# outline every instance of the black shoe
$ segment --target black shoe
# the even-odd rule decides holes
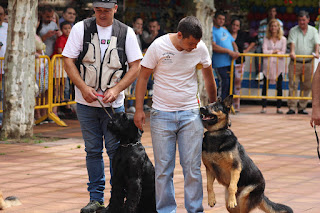
[[[289,111],[285,114],[295,114],[295,111],[291,109],[289,109]]]
[[[100,212],[103,208],[104,210],[104,206],[103,202],[102,204],[97,201],[90,201],[86,206],[81,209],[80,213],[95,213]]]
[[[307,115],[309,113],[304,110],[300,110],[299,109],[298,114],[302,114]]]

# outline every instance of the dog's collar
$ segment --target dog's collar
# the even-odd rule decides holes
[[[138,141],[134,144],[129,143],[131,144],[120,144],[120,146],[124,147],[135,146],[139,144],[142,144],[140,143],[142,142]]]

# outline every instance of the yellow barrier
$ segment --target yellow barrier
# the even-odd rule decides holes
[[[232,93],[234,98],[258,99],[283,99],[304,100],[310,100],[312,99],[311,95],[308,97],[304,97],[298,96],[294,94],[292,94],[294,95],[289,97],[289,93],[285,96],[272,96],[268,95],[269,85],[268,80],[267,83],[267,94],[266,96],[258,95],[251,95],[252,91],[252,89],[256,89],[258,90],[257,94],[261,94],[260,90],[260,86],[256,87],[258,88],[253,88],[249,87],[248,94],[249,95],[242,95],[241,90],[240,91],[240,95],[233,94],[233,90],[234,84],[233,86],[234,76],[234,61],[233,59],[231,64],[230,81],[230,96]],[[284,81],[288,80],[286,78],[289,71],[288,68],[288,60],[290,60],[289,54],[277,55],[279,54],[261,54],[245,53],[247,54],[242,53],[241,55],[240,53],[241,60],[241,64],[243,67],[243,57],[248,56],[250,61],[249,79],[249,83],[253,80],[252,75],[252,62],[254,57],[259,57],[259,71],[261,72],[262,70],[261,65],[261,61],[262,57],[277,57],[277,66],[278,64],[278,59],[281,58],[285,58],[285,64]],[[312,61],[309,63],[312,63],[312,70],[314,70],[314,57],[311,55],[296,55],[296,58],[302,58],[303,60],[303,73],[301,81],[304,82],[304,72],[305,60],[311,58]],[[294,61],[294,80],[295,82],[296,65],[297,61],[295,59]],[[260,85],[260,81],[264,79],[259,79],[257,84]],[[270,66],[269,68],[268,66],[268,72],[269,70]],[[243,76],[241,76],[242,80]]]

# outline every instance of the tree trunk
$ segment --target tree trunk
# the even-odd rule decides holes
[[[35,78],[35,29],[37,21],[37,14],[38,0],[10,0],[8,3],[8,10],[9,16],[7,46],[4,65],[5,75],[4,102],[4,115],[2,131],[1,133],[3,138],[19,139],[25,137],[29,137],[33,135],[34,112],[35,102],[34,86]]]
[[[213,18],[215,9],[214,6],[214,1],[212,0],[194,0],[196,10],[195,15],[201,22],[203,30],[203,35],[202,39],[205,43],[208,49],[210,54],[212,54],[212,36]],[[202,74],[201,70],[199,73],[198,71],[199,87],[199,96],[201,101],[201,105],[203,106],[208,104],[209,103],[209,99],[206,92]]]

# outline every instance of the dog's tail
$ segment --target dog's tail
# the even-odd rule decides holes
[[[21,204],[20,200],[16,197],[12,196],[10,196],[4,199],[3,198],[2,192],[0,190],[0,210],[2,210],[6,208],[8,208],[12,206],[16,206],[21,205]]]
[[[288,206],[270,201],[266,196],[264,196],[262,202],[260,204],[259,208],[265,212],[270,213],[293,213],[293,210]]]

